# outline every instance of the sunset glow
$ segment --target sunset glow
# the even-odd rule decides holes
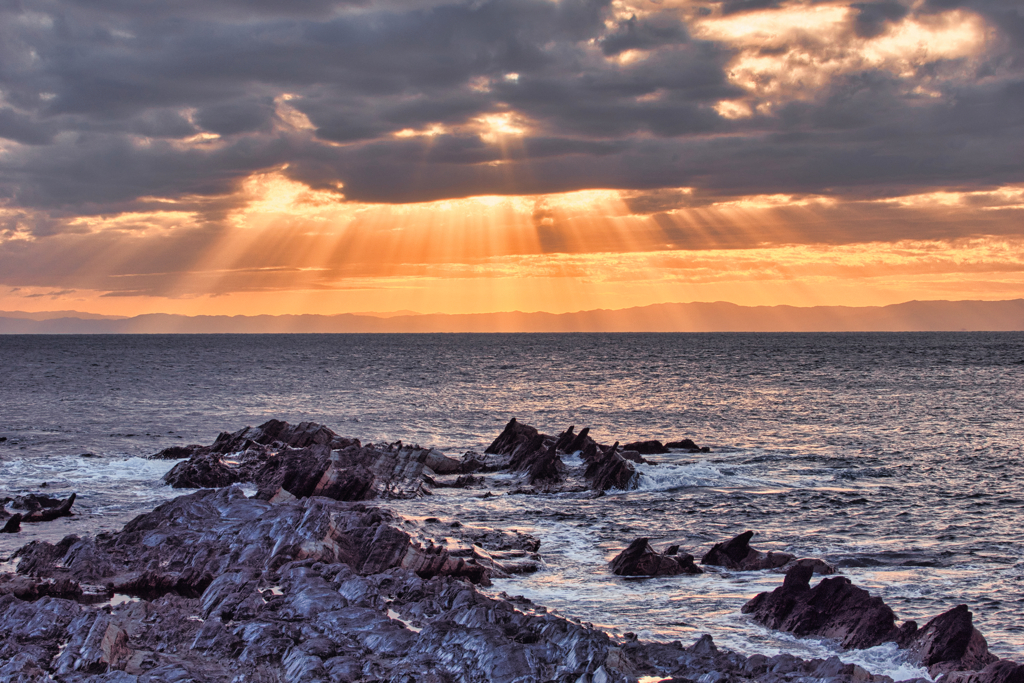
[[[167,9],[167,32],[151,59],[190,65],[194,27],[206,26],[240,54],[251,41],[293,46],[294,62],[241,61],[243,73],[213,59],[186,80],[164,83],[164,100],[145,91],[147,65],[137,61],[117,74],[103,99],[61,70],[49,9],[12,9],[4,30],[24,86],[0,82],[0,310],[74,310],[123,315],[156,312],[235,314],[414,310],[423,312],[562,311],[705,300],[753,304],[888,304],[914,299],[1003,299],[1024,296],[1024,167],[1019,115],[1024,61],[1007,16],[980,4],[785,2],[774,4],[615,1],[608,6],[524,1],[515,13],[430,3],[421,13],[339,6],[306,16],[225,14],[214,19]],[[108,44],[78,33],[83,68],[100,71],[145,43],[149,24],[122,11],[78,18],[111,36]],[[365,35],[359,51],[323,36]]]

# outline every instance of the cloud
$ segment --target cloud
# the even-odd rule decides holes
[[[856,202],[941,190],[983,190],[1024,181],[1024,16],[1011,0],[928,0],[924,3],[789,0],[655,3],[644,0],[484,0],[472,3],[431,0],[181,3],[65,0],[25,0],[0,6],[0,199],[7,214],[0,224],[0,240],[41,239],[85,230],[76,218],[158,211],[162,201],[189,215],[188,228],[216,230],[242,202],[246,180],[279,168],[286,177],[353,203],[396,204],[489,195],[547,195],[597,188],[622,190],[639,213],[657,214],[754,195],[823,196],[853,207]],[[548,244],[564,244],[564,235],[550,234]],[[143,219],[134,230],[156,229]],[[912,230],[929,233],[923,221]]]

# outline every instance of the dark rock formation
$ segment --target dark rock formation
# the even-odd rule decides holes
[[[464,462],[450,458],[435,450],[403,445],[399,442],[387,446],[361,445],[358,440],[341,438],[322,425],[306,422],[293,427],[284,422],[272,420],[256,428],[248,428],[232,434],[222,433],[211,447],[201,447],[165,474],[164,481],[176,488],[219,488],[236,483],[251,482],[259,488],[258,496],[264,500],[307,497],[313,495],[352,501],[380,498],[408,498],[429,493],[428,473],[447,474],[463,471]]]
[[[520,423],[513,417],[501,433],[490,445],[485,451],[485,454],[512,455],[518,450],[540,436],[538,431],[531,426]]]
[[[623,451],[634,451],[642,455],[655,455],[668,453],[669,449],[659,441],[655,440],[648,440],[629,443],[623,446]]]
[[[729,569],[743,571],[770,569],[784,566],[795,559],[792,554],[772,551],[767,552],[757,551],[749,546],[749,542],[753,535],[754,531],[747,531],[726,542],[717,544],[702,558],[701,563],[707,565],[721,566]]]
[[[983,636],[973,625],[973,617],[966,605],[960,605],[932,619],[921,629],[904,638],[906,647],[916,661],[929,668],[929,672],[934,676],[951,671],[980,670],[995,662],[998,658],[988,652],[987,644]]]
[[[965,605],[958,606],[932,619],[920,630],[912,620],[897,628],[895,614],[882,600],[855,586],[845,577],[826,578],[812,589],[809,584],[813,569],[806,565],[795,565],[786,575],[783,585],[770,593],[761,593],[742,607],[742,612],[753,615],[754,619],[763,625],[801,635],[821,636],[838,640],[844,648],[865,648],[891,641],[907,650],[912,660],[927,668],[932,676],[957,671],[986,671],[997,662],[997,657],[989,653],[985,639],[973,626],[972,615]],[[1020,668],[1007,664],[991,669],[985,678],[959,677],[957,681],[988,681],[1021,674]]]
[[[999,660],[978,671],[972,671],[952,672],[945,675],[942,680],[946,683],[1024,683],[1024,666],[1009,660]]]
[[[0,531],[0,533],[18,533],[22,523],[33,523],[50,521],[73,514],[71,509],[76,499],[76,494],[72,493],[68,498],[61,500],[42,495],[32,494],[17,497],[13,499],[5,499],[5,503],[10,502],[13,508],[19,510],[8,519]]]
[[[782,586],[769,593],[761,593],[743,606],[741,612],[752,615],[756,621],[768,627],[793,633],[799,636],[815,635],[835,639],[845,648],[865,648],[900,639],[900,632],[895,625],[895,614],[882,600],[855,586],[845,577],[824,578],[813,590],[808,584],[813,573],[812,567],[799,565],[789,570]]]
[[[16,533],[20,531],[20,524],[22,520],[22,515],[19,513],[15,513],[7,520],[2,529],[0,529],[0,533]]]
[[[668,576],[682,574],[700,574],[704,572],[695,565],[691,555],[668,551],[664,554],[657,553],[650,545],[648,538],[637,538],[631,545],[616,556],[609,564],[613,574],[627,576]],[[676,545],[671,550],[679,550]]]
[[[635,482],[636,471],[633,466],[618,453],[618,441],[606,452],[601,452],[599,448],[589,461],[583,476],[593,489],[602,491],[614,488],[627,491]]]

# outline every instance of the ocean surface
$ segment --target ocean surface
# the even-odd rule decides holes
[[[691,438],[713,453],[656,456],[660,464],[641,466],[640,488],[593,499],[573,494],[479,498],[482,490],[438,490],[433,497],[393,504],[401,514],[517,529],[538,535],[546,568],[535,574],[496,582],[492,590],[524,595],[560,614],[641,638],[690,641],[708,631],[718,644],[746,653],[789,651],[801,656],[825,656],[835,651],[828,642],[800,640],[763,629],[738,612],[746,599],[780,584],[783,576],[765,571],[637,580],[611,576],[605,563],[638,536],[648,536],[657,548],[673,542],[699,558],[711,545],[751,528],[756,548],[826,558],[857,584],[884,598],[901,619],[924,620],[966,602],[995,654],[1024,661],[1024,463],[1024,333],[876,333],[868,334],[662,334],[133,336],[0,336],[0,444],[0,497],[34,492],[63,497],[77,491],[76,516],[0,537],[0,562],[27,541],[112,529],[180,492],[161,485],[160,476],[174,464],[144,458],[172,444],[211,443],[217,434],[272,419],[322,421],[340,434],[371,442],[396,441],[434,446],[456,457],[468,450],[482,451],[513,416],[550,434],[587,425],[598,442]],[[920,674],[886,646],[842,657],[898,679]]]

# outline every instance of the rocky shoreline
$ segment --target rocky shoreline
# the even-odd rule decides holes
[[[514,530],[467,527],[457,520],[403,518],[386,509],[386,500],[426,496],[439,487],[493,489],[488,473],[513,472],[520,476],[502,479],[508,496],[570,491],[602,495],[605,490],[636,485],[635,463],[668,450],[701,451],[691,440],[598,445],[585,429],[548,436],[513,419],[483,454],[470,452],[458,459],[410,444],[362,444],[314,423],[269,422],[222,435],[211,445],[169,448],[153,457],[182,459],[165,477],[168,485],[197,489],[134,519],[118,532],[28,544],[15,553],[16,571],[0,574],[0,681],[437,681],[687,681],[691,683],[817,681],[890,683],[890,679],[837,659],[803,660],[787,654],[749,657],[717,648],[708,634],[691,644],[641,642],[632,633],[615,638],[587,624],[557,616],[524,598],[480,592],[493,579],[537,570],[543,565],[539,540]],[[786,574],[781,587],[753,598],[743,609],[764,625],[799,635],[833,638],[849,649],[895,642],[916,662],[949,683],[1017,683],[1024,680],[1024,667],[991,655],[966,606],[957,606],[918,629],[912,621],[897,627],[892,609],[838,575],[810,587],[811,574],[832,575],[836,569],[822,560],[753,550],[749,531],[706,551],[699,562],[676,546],[657,552],[645,538],[637,539],[612,561],[608,571],[627,576],[694,575],[713,565],[735,571],[770,570]],[[257,489],[250,498],[238,484]]]

